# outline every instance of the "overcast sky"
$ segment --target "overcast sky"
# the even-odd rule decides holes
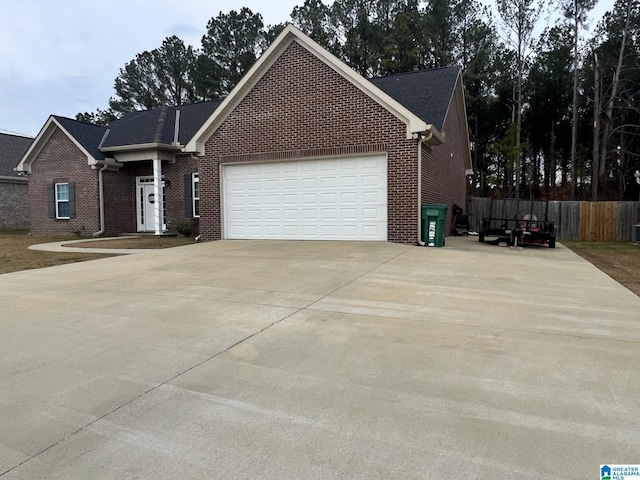
[[[305,0],[241,0],[104,0],[2,0],[0,11],[0,132],[36,136],[50,114],[73,117],[80,111],[93,111],[97,108],[106,108],[119,70],[138,53],[158,47],[167,36],[175,35],[198,48],[208,20],[223,11],[238,10],[244,5],[263,16],[266,25],[287,21],[293,8]],[[598,7],[599,14],[611,8],[614,0],[600,0]]]

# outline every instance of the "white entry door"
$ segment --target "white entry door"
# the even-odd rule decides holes
[[[370,156],[287,161],[251,164],[232,164],[223,166],[223,192],[224,239],[288,239],[311,240],[364,240],[387,241],[387,155]]]
[[[156,203],[153,180],[153,177],[137,177],[136,181],[137,203],[137,228],[139,232],[154,232],[156,227],[155,201]],[[164,196],[164,181],[163,183],[162,188]]]

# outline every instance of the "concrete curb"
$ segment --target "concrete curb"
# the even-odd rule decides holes
[[[96,242],[106,240],[121,240],[135,238],[140,238],[135,236],[128,236],[126,237],[110,237],[74,240],[68,240],[60,242],[54,242],[32,245],[28,247],[31,250],[64,253],[110,254],[123,255],[143,253],[147,253],[157,251],[157,249],[128,249],[98,248],[92,248],[68,247],[65,245],[70,245],[75,243]]]

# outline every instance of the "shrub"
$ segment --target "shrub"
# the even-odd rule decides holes
[[[192,219],[185,219],[175,224],[175,228],[178,233],[186,237],[197,236],[199,232],[199,219],[196,218]]]

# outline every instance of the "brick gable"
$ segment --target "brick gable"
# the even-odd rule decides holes
[[[76,232],[82,235],[89,235],[99,229],[99,213],[98,174],[88,166],[86,155],[57,127],[42,149],[36,161],[33,163],[29,181],[30,229],[32,234],[68,233]],[[47,185],[56,182],[75,182],[76,218],[66,220],[48,219],[48,208]]]
[[[206,240],[218,240],[221,236],[220,166],[225,163],[333,156],[373,152],[386,152],[388,159],[388,239],[393,242],[415,244],[417,215],[417,141],[406,139],[406,125],[294,40],[209,139],[206,143],[204,156],[200,160],[201,190],[201,233]]]

